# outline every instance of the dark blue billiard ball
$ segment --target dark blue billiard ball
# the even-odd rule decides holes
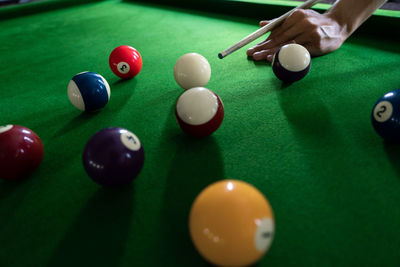
[[[83,154],[83,164],[86,171],[90,178],[95,182],[104,186],[118,186],[127,184],[133,180],[140,172],[144,163],[144,151],[140,141],[136,135],[126,129],[115,127],[109,127],[101,130],[92,136],[86,145]]]
[[[371,116],[372,123],[375,130],[378,134],[386,140],[391,141],[400,142],[400,89],[397,89],[382,96],[376,103],[373,108]]]
[[[311,63],[311,56],[306,48],[298,44],[288,44],[281,47],[274,55],[272,63],[272,67],[273,71],[277,78],[286,83],[291,83],[299,80],[306,76],[310,69]]]
[[[75,107],[83,111],[94,111],[98,110],[102,108],[108,103],[110,96],[110,87],[107,81],[100,75],[96,73],[92,72],[83,72],[75,75],[70,81],[68,85],[68,95],[71,102]]]

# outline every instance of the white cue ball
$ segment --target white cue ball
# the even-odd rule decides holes
[[[180,57],[177,61],[174,68],[174,75],[175,79],[179,86],[184,89],[188,89],[196,87],[204,87],[209,82],[211,75],[211,68],[209,63],[206,58],[201,55],[197,53],[189,53]]]

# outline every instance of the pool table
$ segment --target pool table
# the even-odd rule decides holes
[[[276,226],[274,240],[269,251],[255,266],[400,266],[400,144],[385,142],[374,130],[371,123],[372,106],[383,94],[400,87],[400,14],[394,11],[378,11],[336,51],[325,56],[313,58],[310,72],[304,79],[289,85],[283,85],[274,75],[268,62],[253,62],[244,54],[247,49],[261,38],[221,60],[217,58],[218,53],[257,29],[259,20],[278,17],[299,2],[269,0],[225,1],[218,0],[162,1],[49,1],[45,0],[23,5],[0,8],[0,125],[14,124],[28,127],[40,136],[44,146],[44,156],[41,165],[28,177],[14,181],[0,180],[0,266],[208,266],[207,262],[198,254],[191,241],[188,228],[188,217],[192,203],[200,191],[214,182],[226,179],[238,179],[252,184],[266,196],[272,206]],[[208,138],[193,138],[182,132],[175,119],[174,111],[176,100],[184,92],[174,80],[173,69],[178,57],[189,52],[198,52],[208,59],[213,71],[207,87],[219,95],[224,104],[225,116],[220,128]],[[82,155],[86,142],[98,131],[107,127],[123,127],[135,133],[141,141],[145,151],[145,162],[142,171],[131,184],[117,188],[103,188],[89,179],[82,166]],[[81,112],[70,103],[67,94],[67,86],[73,75],[83,71],[94,71],[104,76],[111,86],[111,99],[102,111],[91,113]],[[122,80],[113,74],[108,64],[108,55],[118,45],[132,45],[142,54],[143,67],[139,75],[130,80]],[[316,4],[315,10],[322,12],[330,7],[326,4]]]

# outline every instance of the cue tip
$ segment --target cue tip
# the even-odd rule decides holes
[[[219,53],[218,56],[219,59],[223,59],[222,53]]]
[[[228,54],[226,53],[228,52],[224,51],[218,54],[218,58],[222,59]]]

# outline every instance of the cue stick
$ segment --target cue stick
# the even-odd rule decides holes
[[[218,54],[218,57],[221,59],[241,48],[256,39],[263,35],[274,28],[278,26],[290,15],[296,10],[299,9],[306,9],[311,7],[315,4],[322,0],[309,0],[296,7],[286,13],[275,19],[271,20],[272,21],[268,24],[262,27],[256,31],[245,37],[241,40],[235,44]]]

